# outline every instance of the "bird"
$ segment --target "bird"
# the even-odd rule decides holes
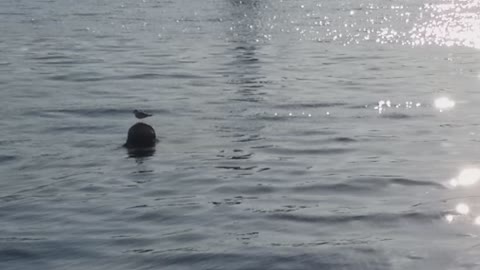
[[[135,109],[133,112],[135,116],[137,119],[141,119],[146,118],[151,116],[153,115],[139,110],[137,110]]]

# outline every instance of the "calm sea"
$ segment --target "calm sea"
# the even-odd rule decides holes
[[[0,11],[0,270],[67,269],[71,270],[192,269],[335,269],[480,269],[480,105],[480,2],[461,0],[324,1],[304,0],[169,0],[84,0],[1,0]],[[122,147],[129,127],[136,122],[131,110],[139,108],[155,115],[143,121],[154,127],[160,141],[153,156],[132,156]]]

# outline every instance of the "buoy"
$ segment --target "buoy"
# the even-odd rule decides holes
[[[131,127],[128,131],[128,135],[127,140],[124,146],[129,149],[136,148],[150,148],[155,147],[157,142],[155,130],[149,125],[142,122],[138,122]]]

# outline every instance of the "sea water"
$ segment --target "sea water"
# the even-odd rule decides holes
[[[390,1],[210,0],[50,1],[2,0],[0,8],[0,269],[384,269],[480,269],[480,202],[478,181],[480,177],[480,5],[479,1],[424,0]],[[142,121],[155,128],[159,141],[153,154],[135,157],[122,147],[129,127],[137,122],[131,111],[139,108],[155,115]]]

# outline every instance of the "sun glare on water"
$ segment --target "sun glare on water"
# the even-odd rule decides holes
[[[470,212],[470,208],[467,204],[463,203],[459,203],[458,205],[457,203],[456,209],[455,207],[456,212],[462,215],[465,215],[469,213]]]
[[[449,182],[452,187],[463,186],[470,186],[476,184],[480,179],[480,169],[474,168],[469,168],[461,171],[459,175],[455,178],[454,178]]]
[[[462,202],[457,202],[454,207],[453,211],[445,216],[446,223],[453,223],[458,221],[462,222],[466,221],[474,225],[480,226],[480,210],[477,203],[470,201],[471,202],[464,201]],[[448,182],[448,183],[451,188],[459,189],[459,191],[472,190],[472,191],[476,188],[474,187],[480,180],[480,169],[475,167],[469,167],[461,170],[459,174]],[[462,196],[462,200],[469,198]]]
[[[455,107],[455,101],[446,97],[442,97],[435,99],[434,104],[435,108],[439,110],[441,112],[451,109]]]

